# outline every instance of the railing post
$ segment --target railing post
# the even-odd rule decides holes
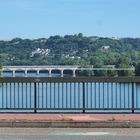
[[[83,113],[85,113],[85,83],[83,81]]]
[[[132,113],[134,113],[134,82],[132,82]]]
[[[34,82],[34,113],[38,112],[37,111],[37,88],[36,84],[38,83]]]

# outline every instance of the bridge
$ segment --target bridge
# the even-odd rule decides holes
[[[44,65],[42,66],[3,66],[1,71],[3,72],[6,71],[12,71],[13,75],[14,78],[16,71],[24,71],[26,77],[27,76],[28,71],[36,71],[37,75],[39,75],[40,71],[48,71],[49,77],[51,77],[52,73],[52,71],[56,70],[60,71],[61,75],[62,78],[64,74],[64,71],[72,71],[72,76],[75,77],[76,75],[76,71],[90,71],[88,70],[92,71],[99,70],[97,71],[104,70],[113,70],[120,71],[125,70],[125,71],[129,70],[133,71],[136,69],[132,67],[133,68],[82,68],[76,65],[46,65],[46,66]]]
[[[45,66],[3,66],[2,68],[2,72],[7,71],[12,71],[13,75],[13,77],[15,76],[15,72],[18,71],[24,71],[25,75],[26,76],[29,70],[30,71],[36,71],[38,76],[40,72],[41,71],[48,71],[49,77],[51,77],[52,73],[53,70],[57,70],[60,71],[61,75],[62,78],[64,74],[64,71],[68,70],[72,71],[73,75],[74,78],[75,76],[76,71],[78,68],[78,66],[60,65],[47,65]]]

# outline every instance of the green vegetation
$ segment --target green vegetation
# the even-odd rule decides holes
[[[82,67],[107,67],[109,66],[119,68],[130,68],[134,66],[136,69],[136,75],[140,75],[140,38],[103,38],[94,36],[90,37],[83,36],[80,32],[78,35],[66,35],[63,37],[58,35],[49,37],[48,39],[44,38],[36,39],[33,40],[16,38],[9,41],[0,41],[0,59],[1,65],[79,65]],[[79,74],[93,75],[112,76],[124,75],[127,76],[132,76],[135,74],[131,71],[121,71],[117,73],[116,71],[97,71],[93,72],[89,71],[87,72],[79,72]]]
[[[2,66],[0,64],[0,78],[2,74]]]
[[[140,63],[139,61],[135,67],[135,72],[136,76],[140,76]]]

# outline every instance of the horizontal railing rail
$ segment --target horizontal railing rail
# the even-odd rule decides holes
[[[4,77],[0,79],[0,112],[54,112],[52,113],[61,112],[81,112],[85,113],[114,112],[122,112],[120,113],[128,112],[132,112],[132,113],[140,111],[140,77],[74,77],[76,78],[71,77],[67,78],[57,77],[16,77],[15,78],[11,77]]]
[[[125,83],[130,82],[140,82],[140,77],[138,76],[136,77],[0,77],[0,82],[127,82]]]

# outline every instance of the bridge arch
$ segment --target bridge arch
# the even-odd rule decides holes
[[[73,74],[73,70],[69,69],[64,69],[63,74],[67,76],[72,76]]]
[[[56,68],[51,70],[51,75],[55,74],[56,75],[60,76],[61,74],[61,70]]]

